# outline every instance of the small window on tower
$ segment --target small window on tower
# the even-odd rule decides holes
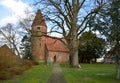
[[[40,30],[40,27],[37,27],[38,30]]]

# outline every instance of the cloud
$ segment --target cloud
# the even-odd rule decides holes
[[[32,7],[31,7],[27,4],[23,2],[20,0],[1,0],[0,3],[0,5],[6,8],[10,11],[11,14],[8,16],[7,16],[4,18],[0,20],[0,25],[4,25],[8,23],[16,24],[18,22],[18,18],[25,18],[26,17],[25,12],[27,8],[28,11],[32,11]],[[4,9],[4,11],[5,11],[5,10]],[[9,13],[9,12],[8,11],[8,13]]]

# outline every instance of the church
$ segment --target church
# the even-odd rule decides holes
[[[42,15],[40,10],[38,10],[32,24],[32,55],[34,60],[41,61],[47,61],[48,57],[52,59],[54,63],[55,62],[65,62],[69,61],[69,50],[58,38],[50,36],[47,35],[47,27],[44,19]]]

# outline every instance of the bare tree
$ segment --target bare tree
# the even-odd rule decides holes
[[[33,21],[34,15],[33,13],[27,10],[25,12],[26,18],[19,18],[19,25],[18,23],[19,27],[20,27],[25,31],[23,32],[27,33],[31,34],[32,33],[31,30],[31,26]]]
[[[31,26],[33,19],[34,16],[33,13],[32,13],[26,8],[27,9],[23,12],[25,12],[25,16],[27,17],[24,18],[19,16],[18,19],[18,23],[15,25],[14,25],[10,23],[9,23],[4,26],[0,28],[0,34],[3,36],[1,37],[0,38],[2,41],[0,41],[0,42],[4,42],[2,43],[9,45],[11,49],[12,47],[13,51],[17,53],[17,55],[21,56],[20,53],[21,55],[21,50],[19,50],[22,38],[23,37],[27,34],[31,35]]]
[[[20,42],[18,41],[18,37],[17,32],[14,28],[16,27],[13,28],[13,25],[9,23],[8,24],[0,29],[0,33],[3,37],[2,36],[2,41],[4,41],[4,43],[8,44],[10,47],[10,49],[11,47],[14,53],[15,51],[20,58],[20,54],[17,46]]]
[[[32,52],[31,54],[32,50],[32,45],[31,40],[32,32],[31,27],[33,20],[34,14],[31,12],[27,10],[25,12],[26,18],[20,18],[19,20],[19,24],[18,25],[23,31],[20,33],[24,36],[23,37],[21,40],[21,44],[20,49],[21,47],[21,52],[22,58],[27,59],[31,59],[32,61]]]
[[[51,32],[55,32],[63,35],[63,37],[66,41],[67,42],[62,41],[62,37],[61,40],[69,49],[70,51],[70,63],[73,67],[77,67],[78,65],[78,50],[79,42],[78,40],[82,32],[89,26],[88,22],[92,19],[94,19],[94,18],[104,5],[105,4],[105,0],[36,0],[35,5],[36,6],[40,8],[42,12],[46,19],[47,20],[48,20],[55,25],[51,28]]]

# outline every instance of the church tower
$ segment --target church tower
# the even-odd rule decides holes
[[[47,32],[47,27],[42,15],[40,10],[38,10],[35,17],[33,21],[32,28],[34,35],[39,35],[39,36],[43,34],[46,34]]]
[[[44,37],[42,36],[47,34],[47,27],[44,19],[43,18],[43,17],[40,10],[38,10],[35,17],[33,21],[32,28],[32,55],[34,60],[44,60],[45,58],[45,43],[42,37]]]

